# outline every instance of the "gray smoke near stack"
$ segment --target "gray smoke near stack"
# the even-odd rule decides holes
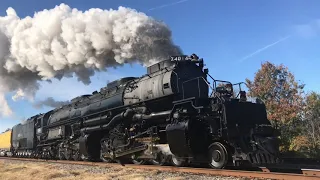
[[[13,100],[26,98],[32,101],[39,87],[39,81],[49,81],[54,78],[60,79],[64,77],[77,76],[78,80],[87,85],[91,83],[90,77],[94,75],[96,71],[104,71],[109,67],[116,67],[121,66],[126,63],[139,63],[145,66],[167,58],[172,55],[181,55],[182,53],[179,47],[172,42],[171,31],[165,24],[147,16],[147,15],[130,8],[120,7],[116,10],[90,9],[84,12],[71,8],[64,3],[52,9],[36,12],[33,17],[19,18],[14,9],[8,7],[6,16],[0,17],[0,114],[5,115],[11,115],[12,112],[5,98],[5,94],[9,92],[14,92]]]
[[[38,109],[42,108],[43,106],[54,107],[52,108],[57,108],[70,103],[70,101],[57,101],[55,100],[51,97],[48,98],[44,100],[40,101],[39,101],[33,104],[34,107]]]

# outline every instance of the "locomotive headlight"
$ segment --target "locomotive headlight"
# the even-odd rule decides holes
[[[37,130],[37,134],[41,134],[42,132],[42,128],[38,128]]]

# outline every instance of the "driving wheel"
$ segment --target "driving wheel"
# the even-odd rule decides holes
[[[219,169],[223,169],[226,165],[228,161],[228,153],[225,146],[221,143],[217,142],[213,143],[209,146],[209,164],[211,168]]]
[[[143,159],[137,159],[134,155],[130,158],[132,158],[132,162],[135,164],[139,165],[143,165],[146,164],[147,161]]]
[[[183,158],[180,158],[174,155],[171,155],[171,163],[175,166],[180,167],[188,165],[187,164],[187,159]]]
[[[154,165],[158,165],[162,166],[166,164],[166,157],[167,159],[166,155],[161,152],[158,152],[155,159],[151,160],[151,163]]]

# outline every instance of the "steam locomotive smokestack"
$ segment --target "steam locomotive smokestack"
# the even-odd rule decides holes
[[[90,84],[90,77],[93,76],[95,71],[104,71],[106,68],[120,66],[126,63],[138,62],[144,65],[148,65],[160,60],[166,59],[171,55],[181,55],[181,49],[172,43],[170,29],[163,23],[155,20],[145,14],[129,8],[120,7],[116,10],[89,9],[83,12],[76,9],[72,9],[64,3],[52,9],[36,12],[33,17],[19,18],[14,9],[8,7],[6,16],[0,17],[0,110],[1,115],[9,115],[12,113],[4,97],[5,93],[10,92],[17,92],[13,99],[18,99],[23,97],[27,97],[32,100],[39,87],[38,81],[49,80],[53,78],[61,79],[74,73],[83,84]]]

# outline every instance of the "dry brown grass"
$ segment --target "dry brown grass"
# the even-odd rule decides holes
[[[97,172],[91,171],[89,167],[89,169],[83,168],[74,170],[57,168],[59,166],[55,165],[46,163],[23,163],[25,162],[17,163],[7,163],[3,161],[0,161],[0,180],[52,180],[50,179],[59,180],[76,180],[80,179],[97,180],[107,180],[111,179],[124,180],[136,180],[155,179],[159,178],[151,178],[156,176],[161,172],[157,171],[149,171],[137,170],[126,168],[112,168],[105,171]],[[181,180],[186,178],[180,177],[167,177],[162,179],[173,180]]]

